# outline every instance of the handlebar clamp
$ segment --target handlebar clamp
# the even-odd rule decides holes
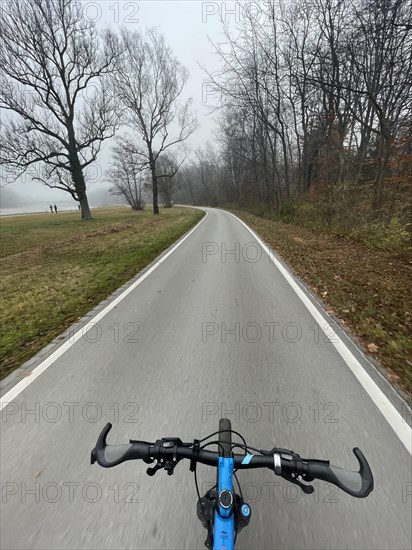
[[[191,473],[196,471],[197,459],[199,451],[200,446],[200,442],[198,439],[194,439],[193,442],[193,457],[190,461],[190,469]]]
[[[302,480],[308,482],[313,481],[313,478],[307,474],[304,466],[304,462],[301,458],[300,455],[290,450],[278,448],[274,448],[270,451],[259,451],[263,454],[268,455],[273,455],[273,469],[276,475],[279,475],[291,483],[299,486],[304,493],[309,494],[314,493],[314,488],[310,485],[306,485],[301,482]],[[283,468],[282,472],[282,459],[284,463],[287,461],[294,473],[291,473]]]
[[[179,461],[182,460],[178,456],[178,450],[181,445],[182,447],[182,442],[180,438],[165,438],[159,439],[155,442],[153,456],[156,460],[156,465],[146,470],[148,475],[152,476],[160,469],[165,469],[169,475],[173,475],[174,469]],[[165,460],[161,458],[161,450],[167,449],[173,449],[173,455],[171,460]]]

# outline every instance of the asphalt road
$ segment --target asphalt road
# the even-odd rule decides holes
[[[114,424],[109,443],[127,442],[128,438],[151,440],[170,435],[191,441],[216,430],[220,416],[227,416],[252,446],[269,449],[276,445],[292,449],[306,457],[329,459],[335,465],[355,469],[358,464],[350,449],[358,445],[369,460],[375,479],[375,491],[366,499],[358,500],[319,482],[313,495],[300,495],[292,486],[265,470],[240,473],[245,495],[253,507],[250,526],[238,536],[239,549],[411,548],[411,456],[386,418],[316,322],[283,274],[260,248],[247,228],[227,212],[210,209],[201,224],[124,298],[102,306],[108,310],[91,330],[59,350],[48,349],[36,362],[44,366],[46,357],[51,365],[38,376],[31,366],[24,390],[4,395],[4,400],[13,402],[2,409],[1,438],[1,548],[89,549],[124,548],[147,549],[203,548],[205,533],[195,514],[196,494],[188,463],[179,463],[172,478],[161,471],[153,478],[146,476],[144,463],[129,462],[108,471],[90,463],[90,452],[103,425],[109,420]],[[342,338],[395,408],[401,412],[402,403],[342,332]],[[201,488],[209,487],[215,475],[209,468],[198,469]]]

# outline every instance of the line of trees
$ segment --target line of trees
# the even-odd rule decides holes
[[[366,214],[368,221],[399,216],[405,221],[411,210],[412,170],[412,16],[409,0],[273,0],[243,4],[241,22],[234,32],[224,25],[225,41],[213,46],[222,68],[207,77],[208,96],[218,119],[218,132],[213,146],[208,143],[194,153],[188,163],[185,143],[198,126],[189,102],[181,99],[188,75],[160,34],[154,28],[143,34],[125,29],[98,33],[92,23],[84,18],[81,3],[75,0],[12,0],[1,5],[0,78],[0,164],[15,178],[37,166],[32,178],[68,192],[80,205],[83,220],[91,217],[87,196],[87,170],[96,160],[103,142],[117,135],[108,176],[114,193],[122,195],[136,211],[143,207],[146,189],[150,189],[155,215],[159,212],[158,195],[169,207],[177,190],[177,200],[194,204],[256,206],[265,210],[287,213],[303,200],[315,207],[329,227],[336,223],[350,224]]]
[[[222,70],[208,75],[208,88],[219,122],[219,148],[215,151],[210,147],[198,152],[197,159],[181,175],[186,187],[179,197],[186,201],[244,205],[259,204],[271,211],[288,209],[300,197],[309,197],[322,212],[330,226],[338,214],[345,222],[357,215],[356,206],[360,204],[371,220],[392,214],[396,207],[405,219],[411,207],[412,173],[412,13],[410,0],[271,0],[267,2],[247,3],[243,9],[241,22],[235,32],[224,26],[226,40],[213,46],[222,63]]]
[[[191,111],[189,101],[181,103],[180,98],[188,77],[187,73],[177,60],[161,35],[154,28],[145,35],[124,29],[118,34],[108,30],[98,33],[93,23],[84,17],[82,4],[76,0],[11,0],[0,5],[0,107],[2,114],[0,129],[0,163],[3,169],[2,179],[18,178],[26,172],[49,187],[66,191],[80,204],[82,220],[91,218],[87,195],[86,169],[95,162],[103,142],[114,136],[121,126],[132,132],[123,136],[114,148],[113,164],[108,175],[114,177],[115,192],[119,182],[128,189],[126,195],[138,209],[142,204],[142,197],[139,193],[142,172],[150,170],[154,213],[158,214],[158,187],[177,172],[185,157],[184,142],[196,129],[196,120]],[[172,158],[181,158],[172,165],[168,161]]]

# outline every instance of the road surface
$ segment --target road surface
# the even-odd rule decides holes
[[[291,486],[268,471],[241,472],[244,495],[252,505],[251,525],[238,536],[238,548],[340,549],[345,548],[405,549],[411,547],[411,456],[391,422],[391,414],[407,410],[396,394],[341,331],[336,330],[337,336],[361,363],[369,383],[368,392],[345,362],[334,343],[329,341],[297,292],[243,224],[227,212],[207,208],[208,214],[187,238],[133,286],[122,300],[122,293],[93,313],[99,321],[83,335],[62,339],[63,348],[49,348],[36,361],[40,370],[29,369],[20,386],[6,380],[3,406],[1,429],[1,548],[88,549],[158,549],[203,548],[205,533],[195,514],[195,489],[188,463],[179,463],[172,478],[160,470],[153,479],[145,475],[145,464],[129,462],[108,471],[90,463],[90,452],[107,420],[114,424],[108,443],[126,442],[130,438],[151,440],[168,435],[190,441],[216,430],[220,416],[227,416],[252,446],[269,449],[276,445],[292,449],[304,456],[331,460],[335,465],[355,469],[358,464],[350,449],[359,445],[370,462],[375,478],[375,489],[368,499],[358,500],[319,482],[313,495],[301,495]],[[210,468],[198,468],[201,488],[206,489],[214,478]],[[303,291],[320,315],[326,315],[307,292]],[[388,411],[380,404],[379,395],[387,396]],[[400,429],[411,435],[406,422]]]

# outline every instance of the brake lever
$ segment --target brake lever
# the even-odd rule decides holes
[[[164,468],[165,465],[164,465],[163,461],[157,461],[155,465],[146,469],[146,473],[150,476],[154,476],[157,471]],[[153,460],[152,461],[153,463]]]
[[[314,487],[310,485],[306,485],[300,482],[300,479],[303,479],[303,476],[300,475],[296,477],[293,477],[292,475],[285,472],[280,474],[283,478],[292,483],[299,486],[305,494],[312,494],[314,491]],[[306,480],[309,481],[311,480]]]

